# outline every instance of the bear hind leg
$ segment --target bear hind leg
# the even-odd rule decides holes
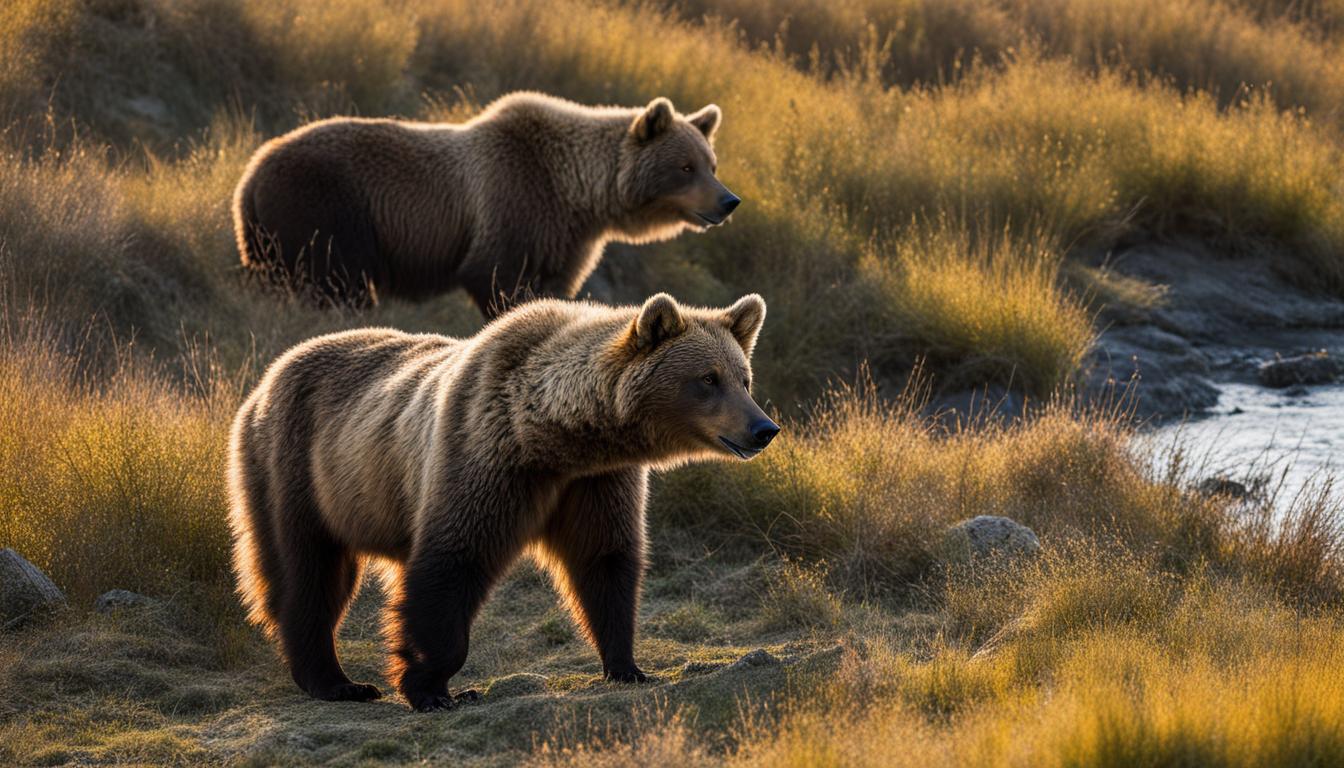
[[[380,698],[381,692],[373,685],[352,682],[342,669],[336,653],[335,634],[358,584],[361,569],[359,559],[320,530],[310,529],[287,541],[286,573],[279,617],[279,633],[294,681],[301,688],[315,698],[331,701],[366,701]]]

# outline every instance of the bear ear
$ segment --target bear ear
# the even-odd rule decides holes
[[[659,97],[650,102],[647,106],[634,120],[630,128],[630,133],[639,141],[649,141],[667,131],[673,123],[675,113],[672,103],[664,97]]]
[[[687,117],[688,122],[698,129],[708,141],[712,142],[715,134],[721,122],[722,116],[720,108],[714,104],[710,104],[693,114]]]
[[[666,293],[659,293],[646,300],[635,322],[635,344],[637,349],[646,351],[652,349],[666,340],[682,333],[687,327],[676,300]]]
[[[741,298],[723,312],[723,321],[749,358],[753,352],[754,346],[766,315],[766,304],[759,294],[750,294]]]

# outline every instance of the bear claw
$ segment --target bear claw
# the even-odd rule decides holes
[[[637,667],[633,667],[628,669],[608,671],[604,677],[609,681],[623,683],[644,683],[649,681],[649,677]]]

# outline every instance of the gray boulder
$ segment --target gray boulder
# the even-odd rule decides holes
[[[1258,369],[1258,379],[1263,386],[1274,388],[1286,388],[1303,385],[1325,384],[1334,382],[1344,375],[1344,362],[1329,356],[1328,351],[1322,350],[1318,352],[1285,358],[1279,357],[1261,364]]]
[[[954,525],[949,529],[946,542],[949,550],[971,559],[975,559],[997,555],[1018,556],[1033,556],[1040,553],[1042,547],[1036,534],[1029,528],[1008,518],[1000,516],[982,515]]]
[[[779,659],[764,649],[755,649],[726,667],[730,671],[741,671],[761,667],[776,666],[782,663]]]
[[[109,613],[119,609],[152,604],[153,599],[131,591],[119,589],[113,589],[102,594],[94,601],[94,609],[99,613]]]
[[[11,548],[0,549],[0,627],[17,626],[32,615],[66,605],[66,598],[56,585],[35,566]]]

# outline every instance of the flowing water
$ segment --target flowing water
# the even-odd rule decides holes
[[[1162,425],[1150,434],[1156,462],[1168,462],[1173,446],[1180,445],[1193,463],[1196,478],[1220,476],[1244,483],[1267,477],[1271,486],[1283,482],[1278,502],[1284,503],[1306,484],[1339,473],[1344,456],[1344,386],[1335,385],[1279,390],[1247,384],[1230,383],[1222,385],[1219,403],[1206,417],[1180,424]]]

